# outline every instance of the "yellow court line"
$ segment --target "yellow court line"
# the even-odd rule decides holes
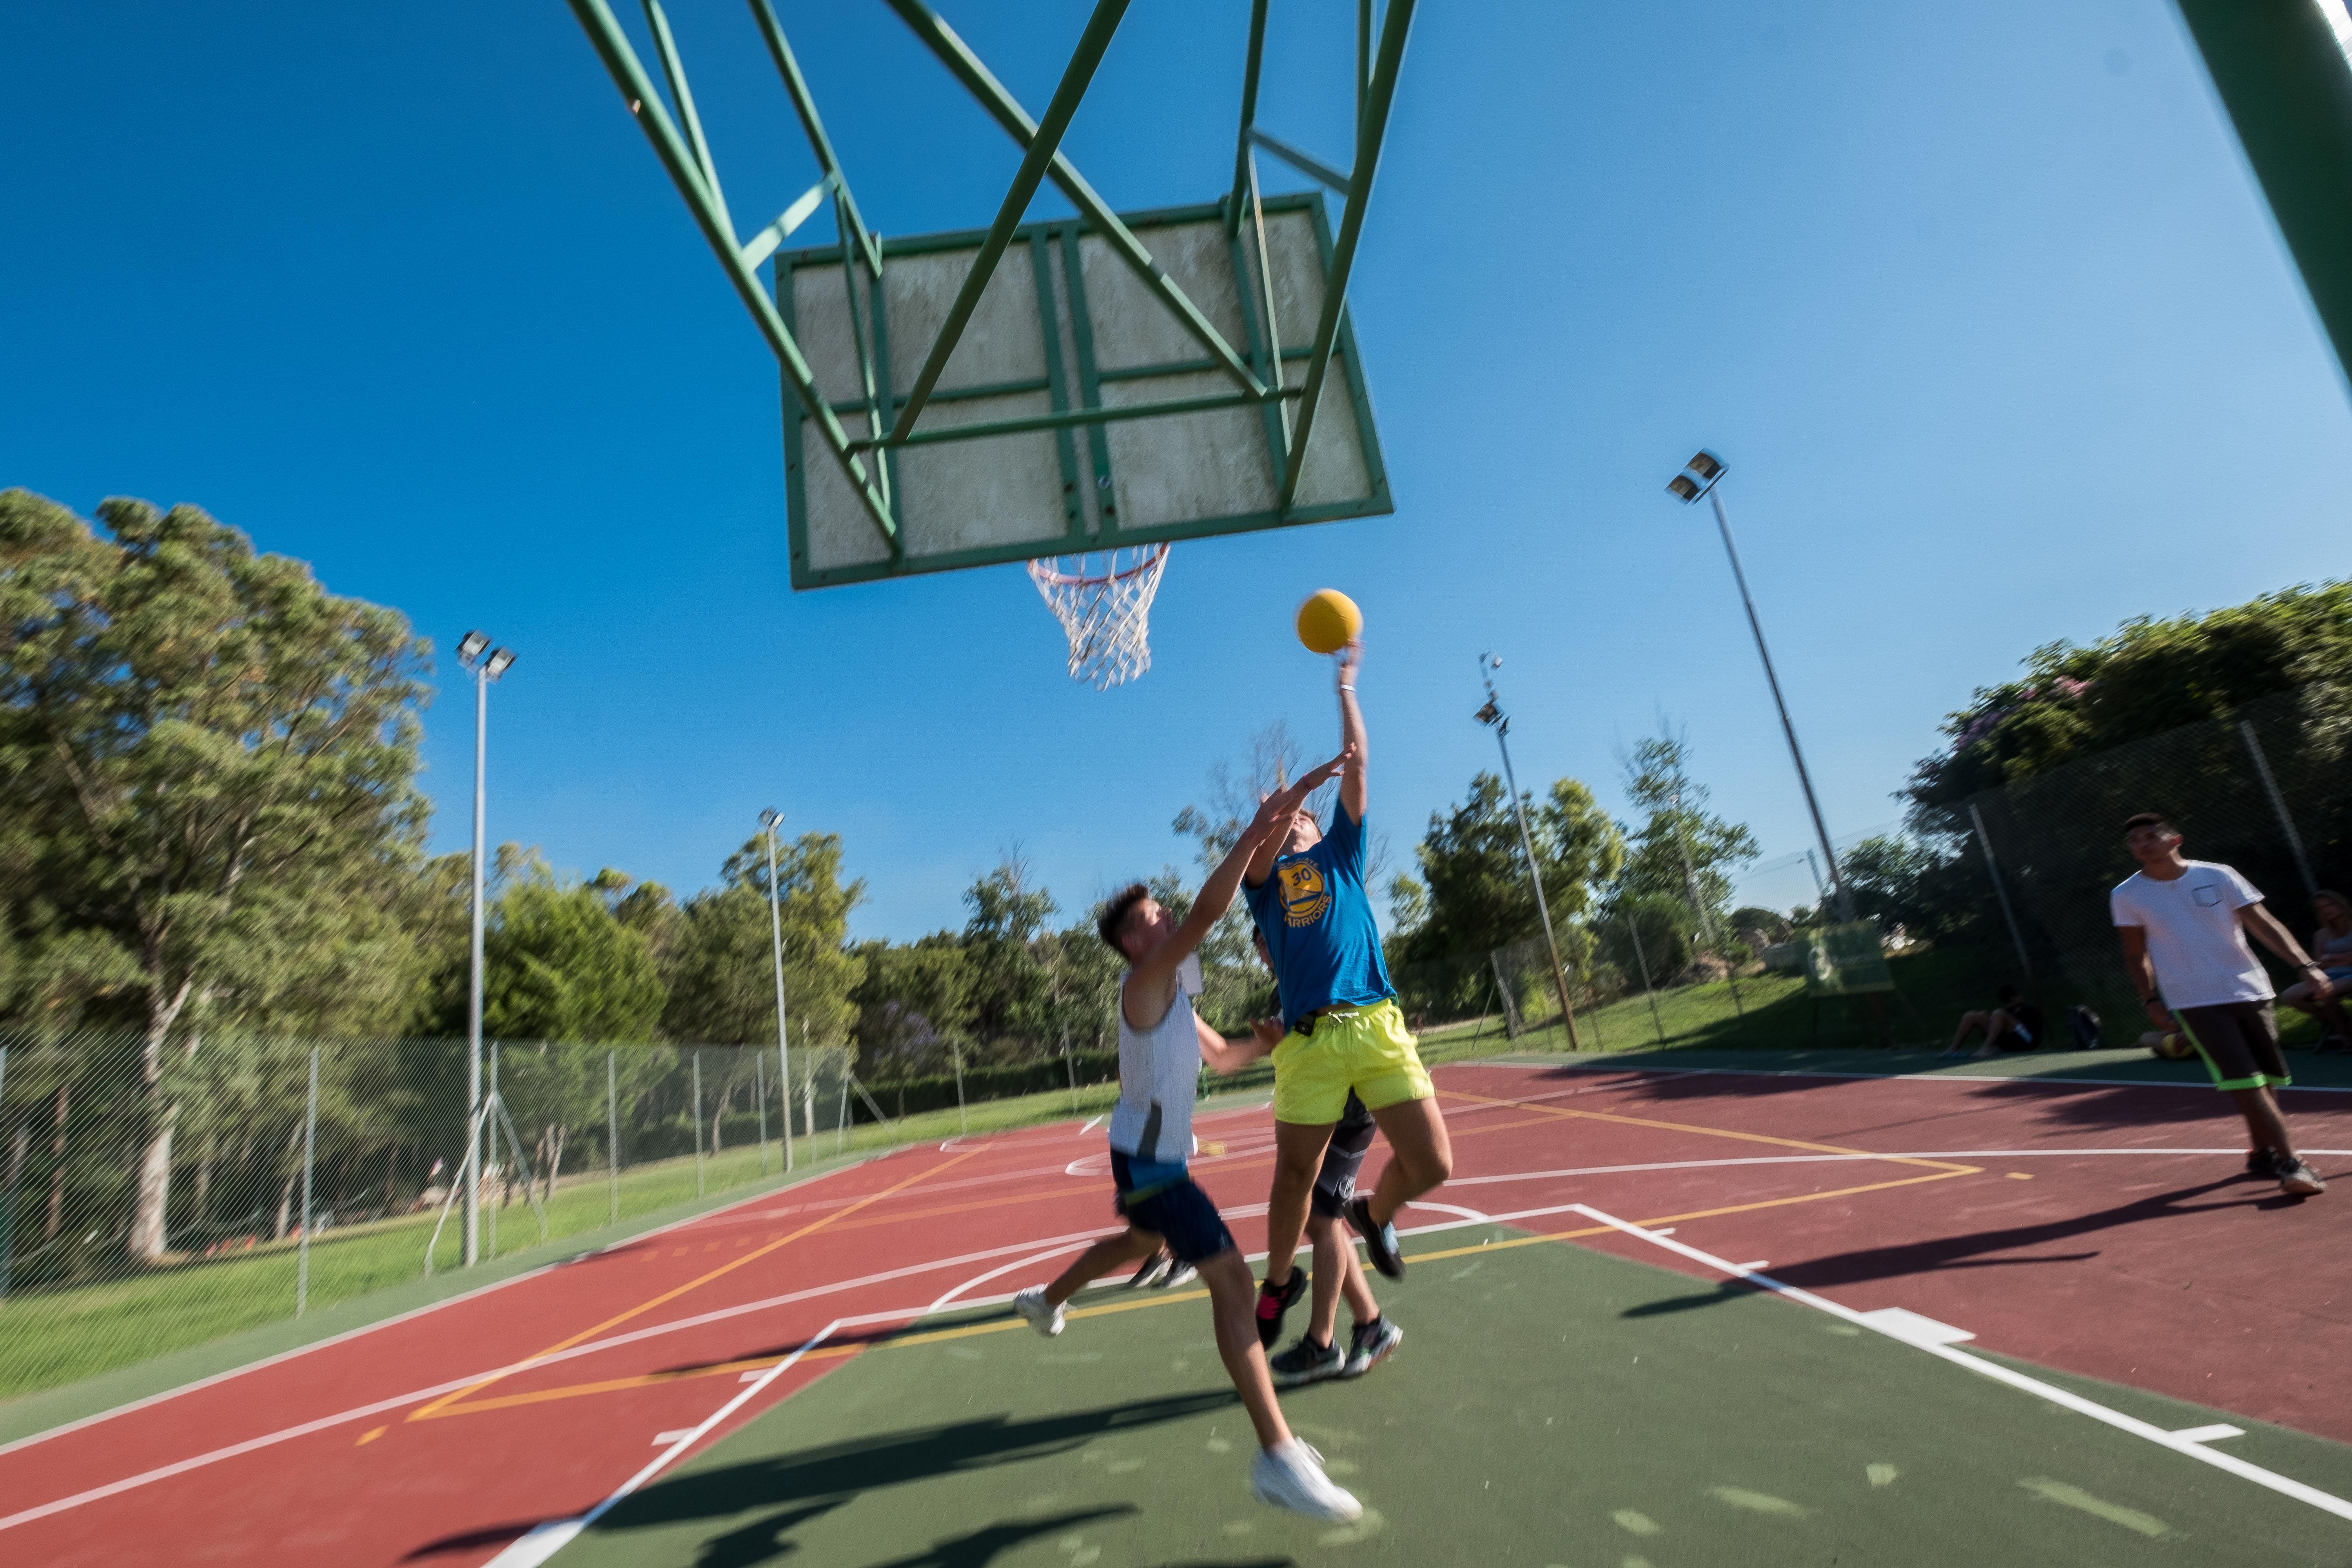
[[[1499,1100],[1453,1089],[1440,1089],[1439,1094],[1485,1105],[1522,1109],[1559,1119],[1591,1120],[1651,1129],[1680,1131],[1820,1152],[1882,1158],[1891,1163],[1922,1166],[1955,1172],[1964,1169],[1950,1162],[1880,1154],[1874,1152],[1783,1137],[1625,1116],[1617,1114],[1538,1105],[1523,1100]]]
[[[804,1226],[730,1261],[691,1281],[667,1291],[527,1357],[523,1362],[420,1407],[405,1419],[412,1422],[435,1415],[537,1361],[593,1339],[618,1325],[688,1293],[863,1208],[975,1156],[981,1150],[959,1153],[940,1165],[924,1170],[892,1186],[816,1220]]]

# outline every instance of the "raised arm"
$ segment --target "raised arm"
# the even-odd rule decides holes
[[[1351,820],[1360,824],[1364,820],[1367,801],[1366,765],[1368,754],[1367,737],[1355,688],[1363,651],[1361,638],[1351,639],[1337,657],[1337,690],[1340,712],[1342,749],[1349,759],[1341,778],[1340,804]]]
[[[2242,906],[2236,911],[2241,925],[2251,934],[2303,973],[2305,981],[2313,987],[2315,998],[2325,1000],[2334,989],[2324,969],[2318,965],[2263,903],[2258,902]]]
[[[1341,770],[1347,757],[1344,753],[1305,773],[1291,785],[1268,796],[1231,849],[1202,885],[1188,914],[1171,939],[1134,965],[1134,979],[1148,985],[1171,975],[1177,964],[1195,951],[1229,908],[1244,873],[1263,844],[1275,844],[1306,795]]]

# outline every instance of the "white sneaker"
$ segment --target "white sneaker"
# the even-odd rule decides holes
[[[1360,1518],[1364,1510],[1359,1500],[1327,1478],[1319,1452],[1295,1436],[1274,1448],[1261,1451],[1252,1463],[1251,1491],[1259,1501],[1326,1522],[1349,1523]]]
[[[1152,1281],[1152,1288],[1156,1289],[1173,1289],[1194,1282],[1198,1278],[1198,1269],[1192,1264],[1176,1261],[1164,1276]]]
[[[1021,1291],[1013,1297],[1012,1304],[1015,1311],[1045,1337],[1056,1337],[1063,1331],[1065,1321],[1063,1308],[1048,1303],[1044,1286],[1035,1286]]]

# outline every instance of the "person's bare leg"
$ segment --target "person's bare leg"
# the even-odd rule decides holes
[[[1277,1287],[1287,1282],[1309,1214],[1311,1192],[1335,1123],[1306,1124],[1276,1121],[1276,1163],[1267,1214],[1268,1251],[1265,1279]]]
[[[1095,1242],[1045,1289],[1046,1302],[1056,1307],[1063,1305],[1081,1289],[1094,1279],[1151,1254],[1161,1246],[1161,1238],[1156,1234],[1133,1227]]]
[[[1199,1273],[1211,1296],[1218,1351],[1250,1419],[1261,1447],[1270,1449],[1291,1437],[1276,1395],[1265,1354],[1258,1341],[1255,1320],[1255,1283],[1238,1248],[1231,1247],[1198,1264]]]
[[[1963,1014],[1947,1054],[1958,1054],[1969,1036],[1978,1030],[1986,1026],[1986,1015],[1980,1012],[1972,1011]]]
[[[2272,1148],[2284,1160],[2292,1162],[2297,1159],[2287,1128],[2269,1088],[2263,1086],[2246,1089],[2232,1089],[2230,1093],[2248,1125],[2253,1142],[2257,1146]]]
[[[1372,1110],[1373,1118],[1391,1148],[1391,1155],[1369,1199],[1370,1216],[1375,1226],[1389,1224],[1406,1203],[1437,1187],[1450,1176],[1452,1168],[1450,1140],[1442,1116],[1433,1098],[1402,1101]]]

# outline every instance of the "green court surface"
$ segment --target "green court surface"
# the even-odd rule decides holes
[[[2298,1501],[1801,1305],[1556,1242],[1484,1250],[1517,1233],[1497,1226],[1430,1235],[1406,1282],[1376,1281],[1385,1308],[1408,1331],[1400,1352],[1365,1378],[1287,1394],[1288,1416],[1370,1510],[1358,1526],[1320,1525],[1255,1504],[1245,1489],[1251,1432],[1223,1376],[1200,1298],[1075,1319],[1060,1339],[1045,1342],[995,1310],[929,1322],[979,1330],[870,1349],[619,1506],[555,1559],[560,1567],[801,1563],[885,1568],[1320,1563],[1367,1554],[1400,1563],[1639,1568],[1746,1564],[2341,1564],[2352,1562],[2352,1525]],[[2352,1448],[2231,1415],[2228,1452],[2326,1491],[2352,1493]],[[2173,1431],[2225,1419],[2194,1405],[2039,1371],[2043,1380]]]

